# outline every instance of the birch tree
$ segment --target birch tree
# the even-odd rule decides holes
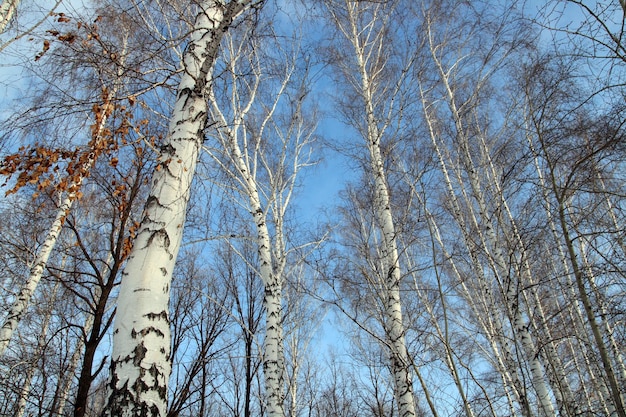
[[[390,50],[392,41],[388,35],[391,30],[391,17],[396,13],[397,1],[387,4],[351,2],[326,2],[327,6],[340,35],[344,37],[353,55],[348,60],[336,62],[359,101],[360,107],[354,107],[354,103],[348,106],[353,113],[347,117],[355,122],[355,127],[364,140],[369,165],[365,172],[371,179],[373,186],[373,208],[380,235],[379,252],[380,259],[378,287],[384,302],[383,326],[395,383],[395,392],[399,415],[403,417],[416,415],[411,372],[411,361],[406,347],[400,291],[402,273],[399,262],[396,227],[390,203],[390,187],[386,177],[385,162],[382,151],[384,145],[388,135],[393,136],[392,130],[402,117],[402,103],[401,90],[406,70],[412,59],[392,63]],[[409,49],[408,54],[410,58],[413,52]],[[390,71],[395,66],[396,74]],[[397,77],[391,80],[385,77]]]
[[[6,29],[16,12],[19,2],[18,0],[3,0],[0,4],[0,33],[3,33]]]
[[[59,29],[49,30],[52,41],[60,45],[46,56],[51,58],[45,65],[58,65],[57,56],[71,55],[75,66],[67,65],[69,77],[75,76],[82,81],[88,81],[92,76],[100,80],[99,98],[96,103],[91,103],[91,114],[90,139],[85,145],[76,147],[73,151],[42,144],[37,144],[5,157],[0,165],[0,174],[14,178],[13,182],[4,181],[12,186],[6,193],[15,193],[27,183],[38,184],[36,193],[45,192],[57,195],[60,202],[44,243],[39,250],[27,278],[23,284],[0,329],[0,356],[4,352],[40,281],[66,219],[70,213],[75,202],[82,194],[81,190],[99,157],[114,153],[127,141],[131,126],[132,113],[121,104],[123,83],[127,80],[124,68],[127,63],[130,28],[119,25],[120,31],[112,36],[109,30],[100,31],[97,25],[78,20],[79,32],[61,32],[62,28],[74,20],[64,15],[59,22]],[[94,56],[106,57],[94,65],[90,58]],[[111,15],[107,20],[101,16],[97,20],[110,24],[114,19]],[[116,57],[110,58],[110,50],[115,41]],[[26,127],[32,130],[37,124],[37,119],[23,122],[35,125]],[[75,47],[76,39],[82,39],[79,47]],[[53,99],[45,98],[44,102],[51,100],[54,107]],[[80,107],[90,106],[82,102]],[[135,99],[131,98],[130,108]]]
[[[165,415],[167,406],[167,383],[170,373],[170,336],[168,307],[170,283],[183,232],[187,204],[199,149],[202,143],[208,115],[206,93],[212,82],[212,71],[224,33],[237,18],[255,2],[251,0],[223,2],[215,1],[201,2],[195,9],[195,22],[181,64],[183,69],[167,136],[159,148],[160,152],[141,223],[124,271],[120,288],[113,337],[113,349],[111,363],[110,395],[103,415],[126,416],[141,414]]]
[[[603,324],[605,319],[597,316],[595,312],[604,310],[602,304],[611,299],[608,295],[600,295],[604,290],[594,288],[594,274],[588,267],[584,245],[587,233],[600,234],[606,233],[597,222],[587,223],[581,214],[575,213],[574,208],[581,213],[585,212],[583,208],[595,200],[594,195],[587,195],[588,189],[594,190],[594,173],[606,179],[616,176],[609,171],[614,162],[623,160],[622,150],[618,146],[623,135],[623,120],[614,119],[614,114],[621,114],[621,106],[605,115],[602,111],[585,115],[577,113],[580,97],[584,91],[578,94],[566,75],[568,70],[561,68],[555,69],[549,60],[534,67],[535,81],[527,80],[526,93],[532,136],[529,140],[530,149],[536,156],[537,169],[545,189],[546,206],[551,208],[547,215],[555,231],[556,244],[563,248],[563,258],[569,265],[567,277],[576,290],[572,295],[582,307],[585,324],[596,349],[600,356],[599,361],[610,394],[613,411],[619,415],[624,414],[624,400],[621,393],[620,369],[624,369],[619,351],[611,349],[615,344],[611,327]],[[542,87],[542,94],[537,94],[536,83]],[[558,128],[552,123],[560,115]],[[596,209],[606,210],[601,203]],[[612,278],[607,277],[608,288]],[[552,85],[548,91],[546,82]]]
[[[244,200],[238,202],[249,214],[254,225],[253,239],[258,250],[258,264],[253,267],[264,286],[265,332],[263,344],[263,364],[266,413],[270,416],[282,416],[284,412],[285,390],[285,369],[283,317],[283,290],[289,253],[286,226],[288,209],[292,200],[300,171],[311,163],[311,145],[316,121],[307,110],[306,101],[308,90],[308,62],[303,58],[297,41],[292,45],[282,45],[276,42],[264,44],[250,37],[253,32],[246,32],[241,39],[229,37],[225,69],[230,78],[223,84],[215,84],[209,96],[212,117],[219,124],[213,140],[209,142],[205,149],[225,175],[232,190]],[[270,38],[279,39],[275,33],[270,32]],[[249,78],[238,75],[248,72]],[[226,101],[220,97],[230,97]],[[275,55],[270,50],[274,47]]]

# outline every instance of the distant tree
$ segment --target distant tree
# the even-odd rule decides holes
[[[362,277],[370,284],[370,290],[375,292],[378,306],[382,311],[379,317],[384,333],[382,341],[388,348],[395,386],[395,392],[399,415],[403,417],[416,415],[415,399],[413,394],[412,363],[406,346],[400,287],[403,275],[399,259],[399,252],[397,239],[398,229],[391,206],[392,189],[389,182],[384,150],[393,148],[398,137],[403,115],[405,98],[402,94],[405,87],[406,75],[413,62],[414,49],[403,50],[404,58],[400,58],[399,50],[394,50],[393,40],[394,26],[392,18],[403,8],[396,2],[379,3],[327,1],[326,5],[344,48],[349,48],[350,55],[337,52],[330,58],[349,87],[349,98],[340,104],[341,113],[363,139],[366,156],[363,171],[370,189],[372,217],[371,223],[359,226],[373,228],[370,238],[367,261],[369,270],[362,273],[369,278]]]
[[[252,25],[243,33],[228,37],[223,66],[226,76],[212,84],[209,96],[211,117],[217,124],[204,147],[221,173],[223,186],[237,205],[243,207],[250,216],[252,236],[244,236],[256,243],[258,265],[250,265],[264,286],[265,333],[263,343],[263,371],[265,383],[265,412],[270,416],[284,416],[285,376],[283,294],[293,251],[288,244],[288,214],[301,171],[313,162],[311,158],[313,135],[316,126],[314,113],[308,111],[306,102],[309,90],[309,63],[296,41],[285,45],[278,42],[281,38],[272,26],[267,28],[266,40],[256,34]]]

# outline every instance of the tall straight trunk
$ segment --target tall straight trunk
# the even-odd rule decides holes
[[[109,253],[109,258],[106,263],[107,267],[98,273],[101,284],[94,289],[95,302],[94,310],[90,311],[84,327],[84,334],[88,335],[86,339],[80,338],[80,347],[84,349],[82,364],[78,378],[77,389],[74,404],[74,417],[82,417],[86,414],[90,388],[96,375],[92,373],[93,365],[98,347],[102,339],[103,335],[110,326],[113,316],[106,321],[104,320],[107,307],[109,303],[110,294],[113,289],[120,265],[125,235],[126,224],[130,211],[128,210],[124,215],[118,233],[118,241],[115,256]],[[109,270],[106,280],[102,278],[107,268]],[[133,189],[136,193],[137,184]],[[110,270],[107,266],[112,263]]]
[[[284,417],[286,393],[285,388],[285,366],[283,316],[283,287],[286,262],[286,249],[284,233],[284,219],[295,185],[295,179],[300,168],[299,153],[307,137],[300,131],[293,130],[301,118],[301,107],[305,94],[303,90],[291,113],[289,126],[285,132],[277,121],[280,116],[275,115],[284,97],[288,95],[288,87],[296,69],[295,61],[287,59],[270,101],[263,102],[262,118],[256,120],[248,115],[259,96],[266,74],[256,63],[256,54],[252,53],[247,59],[252,59],[253,65],[252,75],[244,95],[240,95],[235,79],[229,104],[235,113],[228,118],[221,110],[214,91],[210,92],[211,109],[220,126],[216,138],[220,144],[217,152],[206,148],[216,161],[238,185],[238,190],[247,200],[247,210],[250,214],[256,232],[255,241],[259,264],[256,271],[264,286],[265,335],[263,343],[264,412],[270,417]],[[231,51],[231,73],[236,74],[239,70],[237,62],[241,57],[240,52]],[[272,150],[272,140],[279,140],[281,147],[276,153],[266,149],[261,145],[267,143]],[[252,374],[248,355],[246,372],[249,378]],[[261,184],[259,171],[266,172],[265,182]],[[291,156],[286,150],[290,145],[295,154]],[[248,384],[245,396],[249,397]],[[285,174],[291,169],[290,175]]]
[[[537,130],[536,133],[540,149],[548,167],[547,178],[547,188],[556,202],[556,221],[560,228],[560,236],[565,247],[568,261],[570,265],[577,291],[578,300],[582,304],[586,320],[590,329],[600,357],[600,362],[605,373],[606,380],[615,412],[620,417],[626,417],[626,411],[624,401],[618,379],[611,360],[609,351],[603,337],[601,329],[594,312],[594,306],[588,293],[587,286],[589,280],[575,248],[576,237],[572,235],[568,221],[569,217],[568,193],[574,191],[569,189],[562,189],[557,178],[557,169],[552,157],[546,148],[545,139],[542,131]],[[530,143],[534,154],[538,154]]]
[[[71,207],[74,200],[73,195],[68,195],[57,209],[56,216],[30,270],[30,274],[26,282],[19,292],[15,300],[9,309],[8,314],[0,330],[0,356],[3,355],[7,348],[15,330],[27,310],[30,301],[43,275],[48,261],[62,228],[65,219]]]
[[[394,392],[400,417],[409,417],[416,416],[416,410],[411,371],[412,363],[406,346],[400,293],[401,273],[397,244],[396,229],[392,212],[389,191],[381,149],[381,142],[385,127],[392,123],[390,114],[379,115],[375,106],[377,78],[380,74],[380,69],[376,65],[384,66],[384,58],[380,51],[385,47],[381,44],[382,34],[373,32],[374,22],[365,29],[359,27],[358,15],[360,6],[348,2],[346,6],[348,10],[349,28],[341,28],[353,47],[357,64],[360,84],[357,88],[362,100],[363,120],[365,124],[364,137],[369,154],[369,170],[366,174],[372,177],[374,184],[374,213],[380,229],[382,240],[380,251],[383,265],[383,293],[379,295],[384,301],[383,326],[390,357],[392,377],[394,381]],[[362,31],[367,32],[377,40],[370,42],[362,38]],[[382,116],[384,128],[380,128],[376,120]],[[383,10],[377,10],[372,19],[385,18],[377,13]],[[397,79],[398,86],[402,81]]]
[[[284,375],[285,363],[283,343],[282,302],[282,270],[277,259],[277,267],[275,271],[271,250],[272,246],[267,221],[267,215],[261,203],[256,179],[251,168],[247,163],[237,141],[236,132],[230,131],[228,135],[231,141],[230,146],[231,158],[234,163],[244,185],[249,201],[249,207],[257,232],[256,241],[259,258],[259,274],[264,286],[264,304],[266,325],[263,346],[263,365],[265,389],[265,400],[266,412],[269,417],[284,417],[284,402],[285,398],[284,385]]]
[[[390,348],[392,371],[396,399],[398,403],[400,417],[416,416],[411,373],[411,363],[406,346],[400,294],[401,275],[394,222],[390,206],[389,193],[385,177],[384,166],[380,150],[380,138],[375,128],[372,112],[368,111],[368,123],[371,133],[368,139],[368,145],[370,151],[372,174],[375,178],[375,213],[382,228],[383,240],[382,253],[386,276],[385,289],[386,293],[382,295],[386,299],[384,325],[387,341]]]
[[[567,221],[567,209],[566,204],[562,199],[557,196],[558,210],[558,219],[574,276],[579,297],[584,309],[588,323],[591,329],[596,346],[600,355],[601,362],[607,378],[611,396],[616,412],[619,417],[626,417],[626,410],[624,406],[624,402],[616,374],[613,368],[607,347],[604,341],[600,327],[597,322],[595,317],[591,300],[587,292],[584,273],[581,267],[576,252]],[[553,177],[551,180],[554,188],[555,181]]]
[[[550,389],[546,383],[544,368],[541,362],[532,336],[529,331],[530,324],[523,316],[521,302],[522,296],[516,292],[518,286],[514,283],[505,283],[502,278],[507,276],[508,270],[507,264],[497,239],[494,226],[491,222],[490,215],[476,166],[473,160],[462,114],[457,105],[457,100],[450,71],[443,68],[443,64],[437,55],[432,36],[429,30],[429,40],[431,55],[436,66],[446,95],[446,99],[454,124],[456,136],[456,143],[461,163],[467,175],[471,193],[471,197],[464,193],[468,206],[472,205],[472,198],[478,205],[478,213],[480,220],[477,230],[483,250],[500,286],[505,302],[508,316],[514,330],[515,335],[522,347],[527,361],[530,366],[532,385],[535,390],[539,404],[545,415],[549,416],[554,415],[555,411],[551,400]],[[462,174],[457,173],[459,184],[463,184]],[[478,94],[479,85],[477,85],[474,94]]]
[[[80,337],[77,340],[76,346],[68,364],[66,376],[62,381],[58,391],[59,392],[57,401],[52,410],[52,416],[63,416],[68,400],[74,376],[74,373],[78,366],[83,353],[85,342],[84,338]],[[86,334],[90,333],[93,325],[93,315],[89,314],[83,326],[83,329]]]
[[[552,387],[558,387],[553,392],[559,406],[560,414],[564,415],[575,416],[579,415],[578,403],[575,399],[560,357],[557,352],[556,344],[550,326],[545,324],[549,321],[544,311],[543,303],[536,290],[539,284],[535,278],[530,265],[529,256],[526,251],[526,245],[517,226],[517,222],[512,213],[504,193],[498,181],[498,176],[493,160],[490,155],[490,150],[484,137],[480,135],[480,141],[484,160],[486,160],[488,169],[485,176],[491,182],[491,186],[499,200],[499,205],[504,209],[513,239],[517,242],[515,246],[520,253],[520,265],[514,264],[515,273],[525,279],[527,290],[531,295],[533,302],[532,312],[527,312],[528,315],[533,315],[538,319],[532,320],[531,324],[537,333],[545,333],[544,347],[543,351],[547,361],[551,367],[553,377],[548,376]],[[501,220],[503,230],[507,222]],[[537,320],[542,327],[538,329]],[[529,306],[529,302],[524,303]]]
[[[582,267],[584,269],[589,285],[591,291],[596,294],[595,302],[598,313],[599,326],[602,331],[609,352],[614,361],[615,372],[619,387],[623,385],[626,381],[626,369],[624,368],[623,355],[614,336],[614,331],[607,318],[610,314],[603,300],[603,295],[597,285],[595,274],[586,254],[586,239],[581,236],[578,240],[579,249]]]
[[[568,260],[562,244],[562,236],[559,235],[553,213],[552,204],[549,194],[549,187],[539,161],[539,155],[530,137],[527,137],[529,148],[533,157],[533,162],[542,193],[543,203],[549,227],[555,243],[564,272],[564,282],[561,291],[570,298],[565,301],[565,306],[559,306],[563,311],[567,311],[575,325],[574,332],[576,339],[581,340],[584,346],[591,346],[592,342],[584,326],[585,322],[584,314],[581,310],[578,302],[572,302],[578,299],[574,288],[575,284],[572,280]],[[610,397],[609,389],[604,379],[596,377],[593,365],[585,348],[580,350],[572,345],[571,350],[576,362],[576,357],[581,354],[591,381],[595,382],[594,387],[589,387],[599,399],[605,413],[609,415],[615,414],[615,408],[611,401],[606,400]],[[580,380],[584,393],[589,388],[581,376]],[[587,396],[588,407],[592,410],[589,394]],[[581,373],[582,367],[576,366]]]
[[[206,89],[211,83],[212,71],[223,35],[234,19],[251,4],[253,0],[239,0],[226,3],[216,0],[210,0],[199,3],[194,27],[183,57],[183,69],[168,133],[160,149],[161,153],[151,182],[151,187],[144,211],[143,218],[122,276],[113,335],[113,348],[110,373],[109,396],[103,416],[134,416],[138,415],[165,416],[167,407],[167,382],[171,371],[169,315],[168,308],[172,273],[181,242],[190,190],[200,146],[203,140],[207,117]]]

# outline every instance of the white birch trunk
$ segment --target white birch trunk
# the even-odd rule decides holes
[[[580,236],[578,242],[582,266],[586,273],[591,290],[596,294],[595,304],[598,311],[600,326],[603,331],[603,339],[606,339],[606,343],[610,352],[610,356],[615,360],[616,376],[621,386],[626,380],[626,370],[624,367],[623,355],[614,336],[614,332],[611,325],[605,318],[611,316],[603,301],[603,296],[600,292],[600,290],[596,284],[596,278],[592,266],[589,262],[587,255],[587,242],[585,237]]]
[[[520,252],[521,271],[518,265],[514,263],[514,268],[517,274],[525,279],[525,284],[533,299],[534,308],[532,314],[537,317],[539,322],[543,324],[547,322],[547,317],[544,311],[543,304],[536,290],[539,284],[534,277],[525,248],[526,246],[517,227],[517,223],[511,211],[508,203],[498,181],[498,176],[486,142],[484,137],[480,135],[480,140],[483,150],[483,157],[487,162],[489,169],[486,176],[490,178],[492,187],[495,191],[500,204],[506,214],[514,238],[517,243],[516,247]],[[546,359],[550,364],[554,374],[554,378],[549,378],[552,386],[559,387],[552,390],[560,408],[566,415],[575,416],[579,414],[578,406],[573,393],[555,344],[555,339],[549,326],[544,326],[538,330],[536,323],[536,319],[530,323],[536,331],[545,333],[544,352]]]
[[[506,287],[504,294],[509,316],[512,321],[516,336],[520,342],[530,366],[532,381],[540,406],[546,416],[552,416],[555,412],[551,399],[550,390],[546,383],[545,373],[532,337],[529,331],[529,324],[522,314],[521,295],[516,292],[517,286],[510,283]],[[503,283],[501,276],[506,276],[507,266],[488,216],[487,208],[471,157],[467,146],[467,142],[463,142],[461,152],[469,169],[468,176],[473,195],[479,206],[479,213],[484,229],[485,238],[480,233],[485,252],[490,255],[488,259],[492,265],[492,269],[498,276],[498,282]]]
[[[284,417],[285,401],[285,364],[283,318],[283,285],[286,260],[286,252],[283,225],[284,217],[296,183],[295,179],[300,168],[307,165],[307,160],[299,161],[300,153],[310,137],[302,123],[301,105],[304,95],[300,98],[286,132],[281,130],[273,117],[295,71],[295,61],[287,61],[279,80],[279,87],[273,94],[272,101],[263,103],[263,117],[251,128],[244,122],[259,93],[259,86],[267,76],[258,65],[255,51],[247,58],[253,63],[252,78],[247,85],[245,93],[240,94],[236,77],[241,51],[231,45],[231,72],[233,77],[230,96],[230,105],[234,112],[232,119],[228,119],[222,111],[213,91],[209,95],[213,117],[221,124],[217,134],[219,148],[216,152],[209,147],[205,148],[230,178],[237,182],[237,188],[247,200],[247,208],[255,225],[257,250],[259,258],[257,272],[264,285],[265,333],[263,344],[263,365],[265,414],[271,417]],[[262,144],[269,140],[278,140],[282,149],[275,153],[263,149]],[[260,169],[267,175],[267,183],[260,184],[257,175]],[[270,220],[274,234],[272,241],[268,222]],[[265,130],[272,130],[273,134],[265,134]],[[269,149],[273,149],[270,142]]]
[[[376,196],[374,202],[376,214],[382,227],[383,239],[383,246],[382,250],[386,276],[386,294],[382,295],[386,298],[385,309],[385,330],[391,352],[392,372],[395,384],[395,393],[400,417],[416,416],[411,373],[410,375],[411,363],[406,346],[400,295],[400,286],[401,276],[397,246],[395,228],[391,211],[382,157],[380,152],[379,143],[380,139],[374,129],[372,129],[368,145],[371,157],[372,173],[375,177]],[[370,127],[374,127],[372,118],[369,121]]]
[[[547,173],[546,190],[552,193],[551,197],[556,201],[556,210],[557,214],[555,222],[559,224],[561,234],[557,235],[554,231],[556,237],[565,247],[567,255],[567,260],[571,266],[572,273],[577,290],[577,297],[572,298],[581,302],[588,326],[589,326],[600,357],[603,369],[605,373],[607,387],[610,392],[612,406],[616,414],[621,417],[626,417],[626,411],[624,405],[624,401],[607,347],[593,311],[593,306],[585,285],[585,274],[580,264],[574,244],[576,239],[572,237],[568,223],[569,211],[568,201],[564,191],[560,188],[551,156],[546,150],[541,131],[537,131],[537,138],[545,159],[550,167]],[[537,161],[539,155],[533,145],[531,140],[529,140],[530,147],[533,153],[538,172],[542,174]],[[548,201],[547,191],[544,197]]]
[[[270,236],[267,223],[267,216],[261,202],[255,177],[252,168],[248,165],[237,141],[237,133],[229,129],[227,135],[230,140],[230,158],[234,163],[249,199],[249,207],[257,232],[256,240],[259,259],[259,274],[265,288],[264,303],[266,318],[266,328],[263,346],[263,365],[265,388],[265,400],[266,412],[269,417],[284,417],[284,374],[285,364],[283,342],[282,311],[282,271],[275,271],[273,267]]]
[[[379,128],[376,119],[374,100],[376,88],[373,79],[380,75],[377,65],[384,66],[384,58],[380,51],[384,48],[381,34],[374,31],[375,24],[373,22],[364,29],[359,26],[358,16],[360,5],[347,2],[349,28],[340,27],[346,37],[353,46],[360,79],[359,92],[363,100],[363,113],[366,130],[364,136],[369,153],[370,173],[374,181],[375,193],[373,204],[376,218],[381,229],[382,239],[381,250],[384,276],[380,277],[384,284],[383,288],[384,312],[383,325],[390,356],[392,376],[394,380],[394,393],[398,406],[399,417],[411,417],[416,415],[416,411],[411,372],[412,363],[406,346],[400,292],[401,275],[394,222],[390,204],[389,192],[380,145],[384,130]],[[383,10],[377,10],[373,15],[373,19],[384,19]],[[391,123],[390,114],[385,114],[386,120],[382,123],[386,126]],[[367,35],[362,34],[369,31]]]
[[[4,354],[8,346],[14,332],[27,309],[31,298],[42,277],[49,258],[55,245],[62,228],[63,223],[71,207],[74,200],[69,194],[64,200],[57,210],[55,219],[42,245],[31,269],[30,274],[25,284],[20,290],[15,300],[11,306],[5,321],[0,329],[0,356]]]
[[[168,306],[172,273],[181,242],[191,185],[200,146],[203,140],[207,116],[206,88],[211,82],[211,74],[223,34],[238,15],[250,4],[251,0],[232,1],[225,5],[219,0],[209,0],[199,4],[193,32],[183,57],[183,70],[167,136],[160,148],[161,153],[151,184],[151,189],[144,210],[143,218],[122,276],[113,334],[110,391],[104,414],[111,417],[144,415],[165,416],[167,409],[167,382],[171,371],[170,356],[170,335]]]
[[[506,276],[507,270],[507,264],[502,253],[489,216],[484,196],[469,147],[460,113],[456,105],[456,97],[450,81],[450,72],[445,70],[435,51],[437,51],[429,32],[430,49],[433,60],[436,65],[447,96],[447,101],[455,125],[460,157],[466,171],[473,197],[478,205],[478,211],[482,227],[477,228],[485,254],[489,254],[488,260],[494,273],[498,276],[498,282],[503,283],[501,277]],[[551,399],[550,390],[546,383],[544,370],[535,347],[533,339],[529,331],[529,325],[523,317],[519,297],[515,290],[517,286],[509,283],[503,293],[507,307],[508,313],[515,331],[516,336],[522,345],[527,361],[529,362],[533,385],[541,408],[547,416],[554,415],[555,411]],[[462,183],[460,177],[458,183]],[[469,199],[467,203],[471,206]]]
[[[69,214],[86,177],[96,162],[100,151],[90,153],[78,171],[79,173],[67,188],[67,193],[58,208],[54,220],[30,270],[29,276],[24,285],[20,290],[0,330],[0,357],[4,354],[12,336],[27,308],[30,300],[42,277],[51,254],[56,244],[66,218]],[[121,65],[113,86],[104,99],[100,112],[95,115],[97,124],[92,130],[92,139],[91,144],[93,149],[104,149],[102,142],[107,139],[103,134],[110,114],[113,109],[111,102],[116,96],[120,88],[122,71]],[[127,51],[125,41],[119,59],[123,65]]]
[[[20,321],[27,309],[31,298],[35,291],[42,277],[48,262],[50,256],[55,246],[63,226],[63,224],[72,207],[73,203],[77,198],[76,194],[81,187],[85,177],[82,175],[68,188],[73,191],[68,192],[57,209],[56,216],[40,249],[30,270],[29,276],[18,294],[9,311],[4,323],[0,329],[0,356],[2,356],[8,346],[12,336]],[[106,114],[103,114],[98,125],[95,136],[97,141],[101,140],[101,134],[105,126],[107,118]],[[84,173],[88,173],[91,169],[97,157],[92,153],[89,158],[84,164],[82,168]],[[113,98],[115,90],[109,96],[108,101]]]

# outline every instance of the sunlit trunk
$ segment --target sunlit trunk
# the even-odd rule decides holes
[[[124,271],[119,292],[113,338],[109,391],[109,396],[104,413],[108,417],[143,415],[165,416],[167,407],[167,382],[171,371],[169,315],[168,309],[171,279],[182,237],[192,180],[207,121],[206,89],[211,83],[213,67],[223,35],[233,21],[252,1],[243,0],[226,4],[216,0],[199,3],[194,27],[183,57],[183,70],[167,136],[160,148],[160,153],[140,226]]]

